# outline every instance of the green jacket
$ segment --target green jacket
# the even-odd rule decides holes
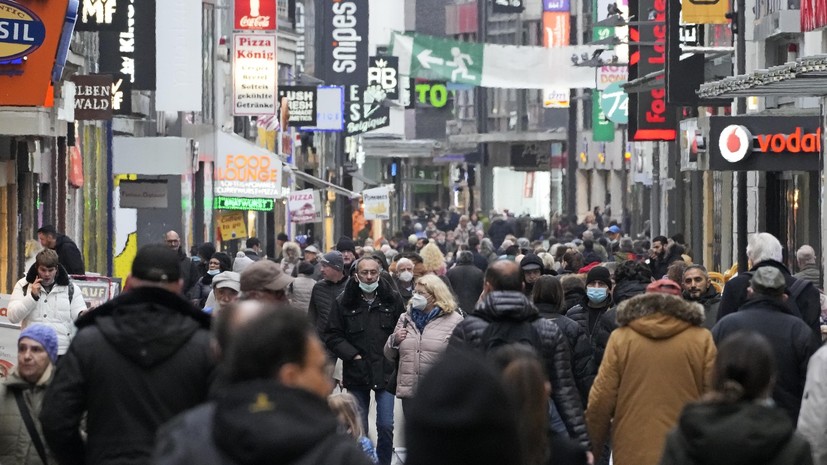
[[[23,397],[28,407],[45,447],[45,442],[43,438],[39,420],[39,416],[46,389],[53,378],[53,368],[51,364],[35,386],[20,378],[16,369],[0,384],[0,462],[4,465],[41,465],[42,462],[28,432],[17,404],[13,389],[23,389]],[[50,453],[47,448],[48,459],[50,463],[57,463]]]

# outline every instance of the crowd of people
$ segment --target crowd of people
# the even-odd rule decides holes
[[[58,254],[48,247],[38,254],[28,274],[16,285],[9,307],[9,320],[21,323],[17,365],[0,388],[0,463],[232,463],[359,464],[391,464],[394,458],[395,402],[400,399],[404,418],[405,464],[576,464],[661,465],[751,463],[827,465],[827,387],[827,353],[822,347],[822,295],[815,251],[807,245],[796,251],[797,274],[785,267],[781,243],[767,232],[751,235],[747,252],[752,267],[724,283],[712,281],[706,268],[694,262],[680,236],[632,240],[616,222],[605,223],[598,208],[579,221],[560,218],[547,228],[498,212],[463,216],[452,210],[405,216],[402,231],[385,240],[340,238],[331,250],[278,237],[278,250],[269,258],[257,238],[250,238],[234,258],[205,243],[189,258],[175,230],[137,252],[123,295],[88,311]],[[375,424],[368,420],[372,401],[376,409]]]

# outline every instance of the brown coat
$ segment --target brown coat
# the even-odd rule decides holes
[[[409,310],[401,315],[393,332],[389,337],[384,348],[385,357],[394,362],[400,356],[397,383],[397,398],[410,398],[414,396],[417,385],[424,375],[439,359],[443,352],[447,349],[449,340],[455,327],[464,318],[457,312],[444,312],[432,320],[424,327],[424,331],[420,334],[414,323]],[[395,334],[406,324],[407,336],[397,349],[393,347]]]
[[[685,404],[697,400],[710,389],[716,349],[710,332],[700,326],[704,319],[704,307],[667,294],[643,294],[626,301],[618,307],[617,320],[620,327],[612,333],[596,379],[590,393],[586,421],[596,457],[602,450],[611,426],[613,456],[615,465],[656,465],[662,453],[667,433],[674,427]]]

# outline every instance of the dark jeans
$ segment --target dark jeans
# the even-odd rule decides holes
[[[375,399],[377,406],[376,410],[377,414],[376,424],[377,432],[377,455],[380,465],[390,465],[392,459],[394,430],[394,404],[395,396],[391,394],[383,389],[373,390]],[[354,395],[359,404],[361,411],[361,416],[364,429],[364,433],[367,437],[369,430],[368,417],[371,389],[348,389],[348,392]]]

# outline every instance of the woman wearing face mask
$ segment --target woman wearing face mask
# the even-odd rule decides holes
[[[227,271],[232,271],[232,265],[231,260],[228,254],[220,252],[216,252],[210,258],[207,265],[207,272],[190,290],[188,296],[192,303],[202,309],[204,308],[207,299],[210,293],[212,284],[213,277],[222,272]]]
[[[384,349],[385,357],[392,361],[399,359],[396,396],[402,399],[403,412],[407,415],[410,400],[414,397],[417,385],[424,375],[438,360],[440,356],[447,348],[449,339],[455,327],[463,318],[457,310],[457,305],[449,289],[439,277],[430,274],[421,277],[416,282],[413,294],[407,307],[407,311],[400,316],[394,331],[388,339]]]
[[[601,317],[613,304],[611,293],[613,285],[609,270],[601,266],[597,266],[588,271],[586,282],[586,297],[581,304],[575,306],[568,310],[566,316],[575,321],[585,329],[594,350],[594,360],[595,366],[599,366],[603,355],[603,348],[596,343],[600,338],[596,337],[601,329],[599,322]]]

